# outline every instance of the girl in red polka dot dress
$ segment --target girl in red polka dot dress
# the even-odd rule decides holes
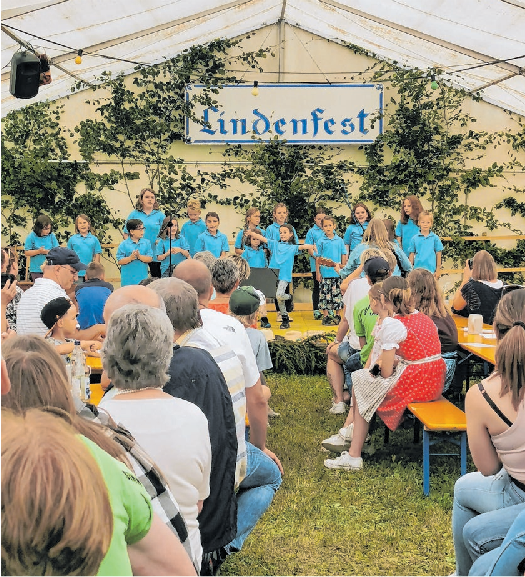
[[[391,430],[395,430],[399,425],[408,404],[415,401],[425,402],[438,399],[442,392],[446,370],[446,366],[441,356],[441,348],[437,329],[430,317],[412,309],[410,291],[406,279],[399,277],[390,277],[383,282],[379,289],[378,307],[389,310],[390,314],[383,322],[383,328],[378,336],[381,341],[379,345],[381,352],[376,362],[376,367],[367,367],[352,374],[353,390],[353,423],[342,429],[339,434],[343,435],[346,442],[351,442],[348,452],[343,452],[339,458],[325,461],[325,467],[338,469],[357,470],[362,468],[361,450],[367,435],[371,418],[375,411]]]

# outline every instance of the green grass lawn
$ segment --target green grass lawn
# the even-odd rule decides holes
[[[242,551],[230,557],[223,566],[221,573],[225,575],[448,575],[455,569],[451,529],[451,512],[454,482],[459,477],[459,457],[431,457],[431,497],[425,498],[422,491],[422,447],[412,443],[412,430],[401,429],[391,434],[389,445],[383,445],[383,425],[372,435],[376,451],[372,456],[364,455],[364,470],[355,473],[326,469],[322,462],[331,453],[323,452],[320,441],[336,432],[343,422],[342,417],[328,414],[331,394],[325,377],[269,375],[267,380],[272,392],[271,406],[282,415],[272,420],[268,435],[268,446],[279,456],[285,470],[282,485],[269,509],[245,543]]]

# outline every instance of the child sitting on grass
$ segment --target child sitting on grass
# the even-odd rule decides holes
[[[255,288],[247,285],[234,290],[230,296],[229,305],[230,313],[234,318],[238,319],[245,328],[255,356],[265,397],[268,401],[271,395],[270,389],[266,384],[263,371],[271,369],[273,367],[267,342],[262,332],[252,327],[257,321],[259,313],[260,301],[260,297]],[[273,417],[280,416],[268,406],[268,416]]]

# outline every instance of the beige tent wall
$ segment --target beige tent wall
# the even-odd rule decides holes
[[[245,71],[236,71],[236,76],[250,83],[254,80],[261,82],[362,82],[363,78],[356,75],[374,62],[371,58],[355,54],[347,48],[292,26],[276,24],[251,33],[238,49],[248,51],[271,46],[276,57],[269,57],[262,61],[265,67],[262,75],[249,68]],[[516,131],[519,127],[515,119],[504,110],[483,102],[468,101],[465,109],[478,120],[473,126],[474,130],[493,132],[501,130]],[[173,156],[183,158],[190,172],[200,168],[207,171],[221,170],[223,146],[187,145],[180,142],[173,146]],[[474,192],[470,197],[470,202],[480,206],[491,207],[510,193],[504,187],[525,188],[525,174],[521,172],[506,172],[504,178],[495,180],[496,187]],[[58,101],[65,106],[61,122],[71,130],[83,119],[95,117],[95,107],[85,102],[94,96],[92,91],[87,90]],[[221,230],[230,238],[241,226],[244,218],[231,207],[208,205],[207,209],[218,211],[221,217]],[[118,216],[125,218],[132,209],[132,204],[124,185],[120,184],[117,190],[107,192],[108,203]],[[485,156],[476,164],[487,167],[494,162],[502,163],[508,161],[509,147],[505,146],[487,150]],[[358,150],[358,145],[347,145],[341,154],[357,163],[364,163],[364,153]],[[511,217],[510,212],[503,209],[496,214],[503,222],[509,222],[519,229],[523,229],[523,218]],[[130,183],[132,198],[148,183],[142,167],[134,165],[133,169],[142,173],[144,178]],[[240,191],[241,184],[233,185],[227,190],[209,190],[220,196],[233,196]],[[100,157],[100,170],[119,169],[118,165],[113,165],[110,159]],[[119,277],[117,267],[106,262],[108,266],[107,277],[114,278]],[[378,211],[378,216],[397,216],[397,209],[389,211],[382,209]],[[385,83],[385,103],[393,96],[392,88]],[[73,159],[81,160],[78,150],[72,140],[71,145]],[[456,276],[443,281],[447,287],[460,277]],[[113,241],[118,243],[122,237],[114,230]],[[357,193],[359,183],[355,178],[354,188]],[[340,211],[344,214],[350,213],[346,208]],[[102,94],[99,90],[95,97],[100,98]],[[482,232],[483,228],[479,227],[476,232]],[[520,160],[525,164],[525,157]]]

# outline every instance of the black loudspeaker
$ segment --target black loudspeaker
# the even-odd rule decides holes
[[[29,52],[18,52],[13,55],[11,62],[10,85],[10,93],[17,98],[24,99],[34,98],[38,93],[40,81],[40,75],[41,69],[40,60],[36,55]]]

